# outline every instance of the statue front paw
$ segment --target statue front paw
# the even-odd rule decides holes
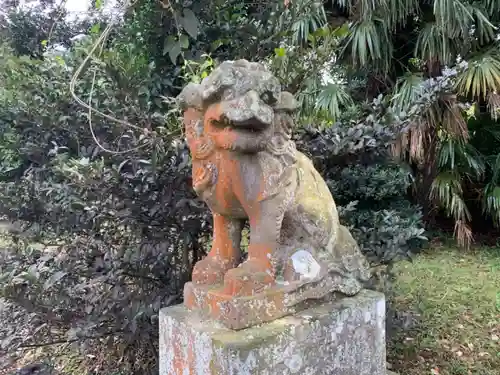
[[[192,276],[192,280],[195,284],[212,285],[222,283],[225,275],[227,271],[234,267],[234,263],[221,258],[216,256],[210,256],[210,255],[197,262],[194,267]]]
[[[224,278],[224,293],[233,296],[249,296],[261,293],[262,292],[275,284],[275,279],[271,270],[270,270],[268,262],[262,262],[257,259],[249,259],[236,268],[227,271]]]

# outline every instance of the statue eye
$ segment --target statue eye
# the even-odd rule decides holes
[[[214,119],[211,119],[210,122],[212,126],[217,127],[224,127],[224,125],[222,121]]]
[[[260,95],[260,99],[265,103],[269,105],[272,105],[275,101],[273,96],[271,92],[270,91],[266,91]]]

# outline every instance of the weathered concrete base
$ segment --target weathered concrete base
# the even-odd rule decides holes
[[[382,294],[364,290],[356,296],[326,303],[268,323],[238,331],[230,330],[217,323],[203,319],[181,305],[163,309],[160,313],[160,375],[287,375],[291,374],[312,375],[386,375],[385,320],[385,300]]]

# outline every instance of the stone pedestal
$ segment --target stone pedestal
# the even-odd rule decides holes
[[[365,290],[354,297],[346,298],[312,307],[299,313],[257,326],[238,331],[230,330],[215,322],[203,319],[195,313],[188,310],[182,305],[167,308],[160,311],[160,375],[287,375],[291,374],[312,375],[386,375],[385,318],[385,300],[382,294]]]

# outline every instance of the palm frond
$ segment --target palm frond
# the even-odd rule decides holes
[[[460,245],[464,246],[468,246],[472,240],[472,231],[467,223],[471,221],[471,215],[467,207],[463,198],[463,193],[461,183],[460,174],[456,171],[450,170],[446,170],[440,172],[436,177],[431,185],[430,198],[436,202],[439,206],[444,208],[448,215],[455,220],[455,235]]]
[[[384,6],[387,0],[332,0],[342,8],[348,11],[352,15],[357,15],[364,19],[369,18],[372,13],[379,7]]]
[[[354,65],[365,67],[373,63],[375,68],[385,71],[389,69],[390,60],[392,56],[392,41],[391,41],[387,23],[384,19],[378,18],[372,18],[372,19],[360,21],[353,24],[342,52],[344,54],[348,51]]]
[[[293,2],[293,9],[297,14],[294,16],[295,20],[291,27],[293,35],[292,38],[294,44],[299,45],[308,41],[309,36],[317,30],[326,25],[327,19],[325,10],[322,4],[308,0],[297,0]]]
[[[442,169],[456,171],[460,173],[479,178],[486,172],[486,166],[483,157],[475,148],[462,138],[448,137],[440,143],[437,158],[438,169]]]
[[[441,128],[450,136],[457,139],[462,140],[467,140],[469,136],[467,123],[462,113],[462,110],[455,95],[449,94],[442,94],[439,99],[440,103],[443,108],[441,120]]]
[[[418,36],[415,51],[416,56],[420,57],[423,61],[433,61],[438,60],[444,64],[448,64],[452,62],[454,58],[457,49],[454,40],[443,33],[443,29],[436,22],[426,23],[424,28],[420,32]]]
[[[443,114],[443,110],[438,99],[436,102],[432,103],[424,114],[425,120],[429,125],[428,125],[430,129],[436,129],[438,136],[437,142],[439,139],[439,135],[446,135],[446,131],[441,126]],[[443,136],[440,137],[443,138]]]
[[[490,216],[493,220],[496,226],[500,226],[500,186],[499,186],[492,182],[490,182],[485,186],[483,194],[483,213]]]
[[[491,179],[491,182],[495,185],[500,185],[500,153],[496,154],[493,159],[490,163],[491,170],[493,171]]]
[[[390,17],[392,28],[399,24],[400,25],[405,26],[406,22],[410,15],[416,15],[419,9],[419,0],[386,0],[386,9],[382,10]]]
[[[460,161],[462,168],[464,172],[471,176],[479,179],[483,177],[486,171],[486,164],[483,156],[474,146],[469,143],[465,143],[465,147],[460,154]]]
[[[339,5],[342,8],[348,10],[352,8],[358,2],[355,0],[333,0],[332,2],[335,4]]]
[[[479,39],[480,44],[488,43],[490,41],[494,40],[496,36],[496,31],[497,29],[490,20],[488,10],[484,9],[484,5],[482,6],[476,6],[480,4],[476,2],[469,5],[469,10],[474,19],[475,23],[476,34]]]
[[[459,141],[466,141],[469,137],[467,124],[461,112],[461,108],[455,96],[451,94],[443,93],[436,97],[436,101],[430,105],[424,113],[422,113],[422,118],[427,124],[429,130],[433,129],[437,135],[436,142],[440,142],[445,141],[450,138]]]
[[[400,133],[391,148],[391,153],[395,158],[402,159],[406,159],[411,162],[415,162],[419,164],[425,163],[427,141],[428,139],[428,124],[424,119],[419,119],[414,124],[410,130]]]
[[[316,110],[326,113],[332,120],[334,123],[341,113],[341,109],[353,105],[353,101],[349,93],[345,90],[345,86],[337,83],[332,83],[323,88],[319,94],[316,101]]]
[[[467,35],[469,33],[470,27],[474,20],[474,18],[470,8],[467,3],[464,3],[459,0],[434,0],[433,6],[433,10],[437,25],[442,29],[447,37],[454,38]]]
[[[469,62],[468,67],[457,77],[456,88],[461,95],[485,99],[487,98],[488,93],[500,91],[500,56],[494,52],[487,53],[486,54]]]
[[[333,0],[333,2],[353,15],[355,19],[368,20],[375,14],[383,17],[388,16],[390,20],[390,24],[394,27],[398,24],[404,24],[409,15],[417,13],[419,6],[419,0]]]
[[[498,93],[494,92],[489,92],[491,93],[488,93],[487,101],[487,105],[488,111],[489,111],[491,116],[495,121],[499,119],[500,115],[500,96]]]
[[[436,20],[436,24],[447,38],[459,38],[463,40],[468,39],[474,33],[478,38],[481,45],[495,39],[496,35],[495,32],[496,28],[489,18],[490,15],[487,7],[481,2],[475,2],[471,3],[460,0],[435,0],[433,5],[434,15]]]
[[[398,158],[405,156],[412,162],[424,163],[425,157],[425,151],[427,143],[429,128],[429,123],[424,115],[420,118],[416,119],[411,128],[407,131],[399,134],[391,149],[392,155]],[[406,113],[416,101],[422,97],[423,91],[423,75],[408,73],[398,79],[391,100],[391,104],[395,112]]]
[[[456,169],[456,157],[455,147],[456,143],[454,141],[451,137],[446,141],[441,142],[437,160],[438,162],[438,167],[441,168],[448,167],[451,171]]]
[[[421,98],[423,91],[423,84],[424,78],[422,74],[418,73],[408,73],[398,79],[394,91],[391,101],[392,106],[399,111],[406,112],[417,100]]]
[[[436,19],[436,23],[443,31],[446,36],[450,38],[460,38],[464,39],[470,36],[472,30],[475,30],[479,39],[480,43],[484,43],[494,39],[496,27],[492,23],[489,18],[489,13],[487,8],[480,2],[469,3],[461,0],[435,0],[433,5],[434,15]]]
[[[348,10],[352,9],[357,2],[356,0],[332,0],[333,3],[336,4],[342,8]]]
[[[318,93],[321,90],[320,81],[318,78],[313,76],[308,78],[304,84],[304,89],[299,91],[297,95],[297,98],[300,115],[308,117],[313,115],[316,111],[316,100]]]
[[[462,220],[456,220],[455,223],[454,233],[454,237],[457,239],[458,245],[462,247],[469,248],[469,247],[473,240],[473,235],[472,230],[470,226],[466,221]]]
[[[499,15],[500,13],[500,0],[483,0],[488,13],[491,16]]]
[[[479,38],[479,42],[482,44],[487,43],[493,40],[495,40],[496,36],[496,32],[498,29],[490,20],[486,12],[481,9],[477,8],[472,8],[472,14],[476,21],[477,34]]]
[[[456,171],[450,170],[446,170],[440,172],[435,178],[431,186],[430,198],[436,201],[441,206],[447,210],[450,215],[457,220],[462,220],[469,221],[471,217],[470,213],[462,198],[463,190],[462,190],[460,174]]]

